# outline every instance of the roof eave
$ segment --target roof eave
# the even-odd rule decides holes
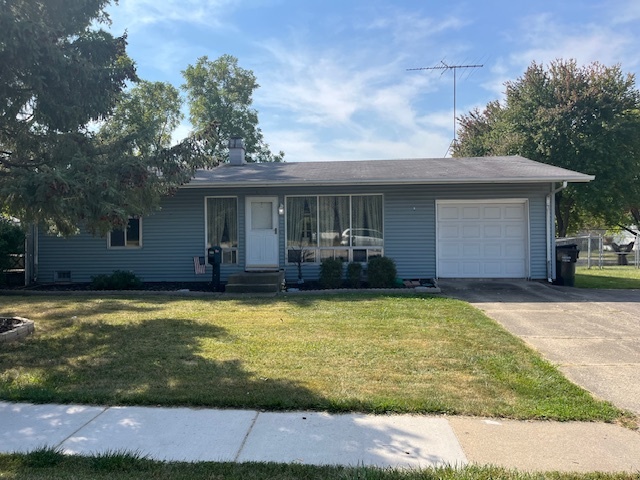
[[[195,184],[185,184],[180,188],[200,188],[223,187],[262,187],[285,186],[289,187],[308,186],[364,185],[369,186],[392,185],[440,185],[463,184],[477,184],[550,183],[562,182],[577,183],[586,183],[595,179],[595,176],[589,175],[582,175],[575,177],[564,177],[520,178],[480,179],[449,179],[437,180],[433,179],[413,180],[370,180],[362,181],[352,180],[312,181],[284,182],[250,181],[226,182],[203,182]]]

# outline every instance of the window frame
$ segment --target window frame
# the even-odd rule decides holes
[[[314,246],[304,247],[302,250],[306,252],[312,252],[312,255],[303,255],[302,264],[320,264],[323,258],[343,258],[344,261],[350,262],[354,262],[354,250],[360,251],[365,250],[365,260],[356,262],[366,264],[371,257],[384,256],[385,230],[384,201],[384,194],[380,193],[336,193],[332,194],[318,194],[312,195],[308,194],[288,195],[284,196],[285,214],[285,262],[289,265],[294,265],[298,262],[289,260],[290,250],[296,250],[296,248],[290,248],[287,229],[289,212],[288,209],[288,198],[316,197],[316,237]],[[376,196],[381,198],[382,241],[382,245],[361,246],[347,245],[320,246],[320,220],[321,216],[319,212],[320,200],[321,197],[348,197],[349,203],[349,230],[353,230],[353,197],[366,197],[369,196]],[[347,260],[344,259],[344,252],[347,251]],[[307,257],[312,258],[307,261]]]
[[[112,250],[138,250],[143,248],[143,224],[142,217],[137,216],[133,217],[130,217],[127,222],[127,226],[124,230],[124,245],[113,245],[112,240],[112,234],[114,230],[109,230],[107,237],[107,249]],[[138,220],[138,239],[136,244],[128,244],[127,233],[128,228],[129,230],[129,223],[133,220]],[[123,229],[116,229],[121,231]]]
[[[214,246],[209,243],[208,233],[209,227],[209,209],[208,204],[210,199],[235,199],[236,216],[235,221],[236,221],[237,243],[237,247],[230,247],[222,248],[222,255],[221,264],[232,265],[238,265],[240,262],[239,256],[240,248],[240,216],[239,198],[238,196],[228,195],[212,195],[204,197],[204,255],[206,264],[210,265],[208,259],[208,249]],[[230,255],[232,261],[225,261]]]

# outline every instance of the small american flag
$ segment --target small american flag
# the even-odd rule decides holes
[[[196,257],[192,258],[194,259],[194,264],[195,274],[197,275],[206,273],[206,267],[205,258],[196,256]]]

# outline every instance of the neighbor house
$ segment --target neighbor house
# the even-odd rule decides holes
[[[145,281],[209,281],[212,270],[206,259],[209,247],[221,247],[220,277],[223,283],[234,273],[249,271],[282,271],[289,282],[297,280],[297,264],[301,260],[305,279],[318,277],[320,262],[326,258],[340,258],[346,262],[366,262],[374,256],[387,256],[395,261],[400,278],[500,278],[551,279],[555,278],[554,229],[554,193],[570,182],[588,182],[595,177],[517,157],[452,158],[282,163],[246,163],[241,142],[230,153],[230,162],[208,170],[199,171],[192,181],[164,200],[160,211],[144,218],[131,218],[127,231],[113,231],[105,238],[83,233],[66,239],[37,232],[33,250],[32,279],[42,283],[61,281],[89,282],[93,275],[129,269]]]

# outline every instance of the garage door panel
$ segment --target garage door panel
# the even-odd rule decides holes
[[[484,238],[502,238],[503,235],[502,230],[502,225],[498,224],[486,224],[488,225],[484,225]]]
[[[524,258],[526,252],[523,245],[519,243],[508,243],[503,246],[504,256],[509,259],[519,258]]]
[[[442,246],[440,252],[441,258],[451,258],[456,259],[460,258],[460,250],[461,246],[456,243],[449,243]]]
[[[481,226],[476,224],[470,225],[463,224],[462,229],[462,234],[465,239],[477,239],[481,238]]]
[[[504,219],[524,220],[525,216],[524,211],[524,206],[506,206],[504,209]]]
[[[507,238],[513,238],[524,239],[525,235],[524,229],[524,225],[520,224],[510,224],[506,225],[505,224],[504,235]]]
[[[505,262],[504,263],[504,270],[505,274],[512,276],[518,276],[522,275],[522,265],[520,261],[515,261],[511,262],[507,261]]]
[[[455,260],[441,259],[439,263],[439,267],[442,272],[441,276],[446,277],[451,277],[462,276],[457,273],[460,271],[460,266],[459,261]]]
[[[443,224],[439,230],[439,237],[446,240],[449,239],[456,239],[460,238],[460,227],[457,225]]]
[[[457,202],[453,204],[439,201],[437,222],[438,234],[438,276],[443,277],[494,278],[526,278],[527,236],[527,216],[525,203],[501,202]]]
[[[498,243],[492,243],[488,244],[483,244],[483,258],[497,258],[501,257],[503,249],[502,245]]]
[[[480,262],[473,262],[467,261],[460,264],[463,276],[474,277],[479,277],[481,273],[481,266]]]
[[[464,258],[473,257],[480,258],[484,256],[481,245],[477,243],[472,244],[466,243],[461,246],[462,248],[462,255]]]
[[[489,261],[483,263],[483,277],[493,277],[500,276],[502,272],[502,262],[498,261]]]
[[[459,220],[459,208],[455,206],[444,206],[439,208],[438,215],[440,220]]]
[[[471,206],[469,207],[463,207],[462,210],[462,218],[468,220],[477,220],[481,218],[481,208],[477,206]]]
[[[489,207],[484,207],[483,212],[483,218],[486,220],[498,220],[502,218],[502,208],[498,206],[491,206]]]

